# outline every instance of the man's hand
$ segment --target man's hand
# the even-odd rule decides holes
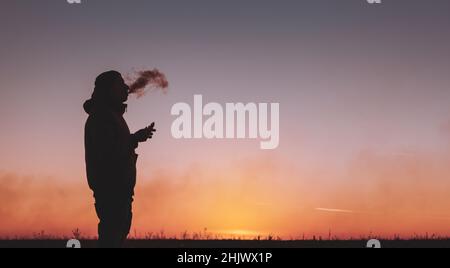
[[[156,132],[155,125],[155,123],[152,123],[150,126],[140,130],[134,134],[135,137],[137,142],[144,142],[153,137],[154,132]]]

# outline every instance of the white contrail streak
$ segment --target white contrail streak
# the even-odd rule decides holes
[[[339,209],[325,208],[316,208],[315,210],[324,212],[337,213],[344,213],[351,214],[356,213],[355,211]]]

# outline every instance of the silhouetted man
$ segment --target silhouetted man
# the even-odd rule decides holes
[[[131,135],[127,124],[123,117],[127,107],[124,103],[128,100],[129,88],[125,83],[120,73],[112,71],[102,74],[96,78],[94,92],[91,99],[85,102],[84,109],[89,115],[85,127],[85,151],[87,175],[89,186],[94,191],[95,203],[95,208],[100,221],[98,227],[99,247],[121,247],[129,234],[132,218],[132,205],[136,180],[136,167],[137,155],[135,151],[139,142],[144,142],[152,138],[154,130],[154,124]]]

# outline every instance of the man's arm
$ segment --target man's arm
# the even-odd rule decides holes
[[[155,123],[152,123],[150,126],[140,130],[134,134],[131,135],[132,143],[132,144],[136,149],[138,147],[138,143],[146,142],[148,139],[152,139],[154,132],[156,132],[155,125]]]

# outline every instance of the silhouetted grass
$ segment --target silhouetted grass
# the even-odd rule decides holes
[[[169,249],[184,248],[203,248],[208,249],[223,248],[227,249],[238,248],[300,248],[365,248],[368,240],[321,240],[283,241],[271,241],[265,240],[261,241],[253,240],[172,240],[174,239],[158,240],[130,239],[125,244],[125,248],[165,248]],[[383,248],[450,248],[450,239],[443,240],[380,240]],[[68,239],[61,240],[0,240],[0,248],[65,248]],[[81,244],[83,248],[95,248],[97,244],[96,240],[81,240]]]
[[[186,231],[177,236],[169,236],[163,231],[155,233],[151,232],[142,235],[135,231],[130,235],[129,239],[126,243],[126,247],[133,248],[364,248],[370,239],[377,239],[381,241],[383,247],[396,248],[414,248],[418,247],[433,248],[450,248],[450,238],[427,233],[423,235],[415,234],[409,238],[403,238],[398,235],[394,235],[390,237],[380,237],[372,235],[365,237],[363,236],[355,238],[351,237],[342,239],[337,236],[334,236],[330,233],[325,239],[321,236],[307,236],[303,235],[286,239],[272,234],[255,236],[223,235],[210,233],[206,228],[203,231],[190,233]],[[73,239],[81,240],[82,247],[89,248],[96,247],[96,237],[91,237],[84,235],[79,228],[72,230],[72,235],[68,236],[55,236],[42,231],[33,234],[29,236],[24,236],[4,237],[0,238],[0,248],[65,248],[68,240]]]

